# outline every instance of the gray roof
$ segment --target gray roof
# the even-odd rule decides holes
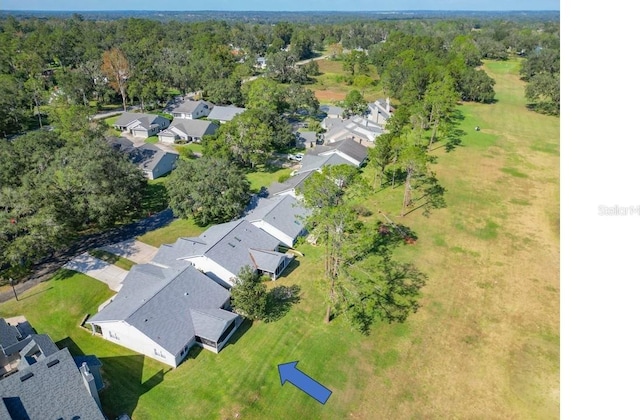
[[[327,114],[328,115],[341,115],[345,112],[344,108],[338,107],[339,106],[327,105],[320,105],[319,110]]]
[[[215,131],[216,126],[209,121],[196,119],[174,118],[170,126],[159,134],[170,132],[173,134],[172,128],[174,127],[185,133],[189,136],[196,137],[201,137],[206,134],[208,129],[210,132]],[[213,131],[209,130],[211,126],[215,129]]]
[[[365,138],[373,142],[378,135],[384,132],[382,127],[360,116],[353,116],[341,122],[337,122],[329,127],[327,122],[324,125],[328,127],[328,131],[324,135],[325,139],[336,140],[340,140],[357,136]]]
[[[315,171],[320,170],[324,166],[345,164],[355,166],[352,162],[348,160],[337,154],[333,153],[325,155],[314,155],[307,153],[301,162],[301,168],[299,169],[299,173],[303,173]]]
[[[169,160],[173,163],[176,162],[179,157],[177,153],[170,152],[163,150],[152,144],[146,143],[129,151],[129,157],[131,161],[143,170],[151,171],[163,160]]]
[[[233,106],[219,106],[215,105],[212,109],[207,118],[213,120],[217,120],[222,122],[226,122],[231,120],[237,115],[242,113],[242,112],[246,111],[246,108],[237,107]]]
[[[177,108],[173,109],[172,113],[193,113],[200,104],[204,104],[206,108],[210,109],[214,106],[210,102],[199,100],[198,101],[192,100],[186,100],[180,104]]]
[[[337,150],[361,163],[367,158],[369,149],[356,141],[351,139],[347,139],[320,146],[313,152],[322,155],[327,155]]]
[[[0,318],[0,349],[5,349],[19,342],[20,334],[16,327],[8,324],[4,318]]]
[[[214,226],[203,233],[200,238],[205,240],[211,247],[203,254],[232,273],[237,274],[243,266],[248,265],[257,268],[249,252],[253,250],[273,251],[282,243],[277,239],[245,220],[241,220]],[[283,259],[286,255],[278,253]]]
[[[180,238],[174,243],[161,245],[151,263],[159,264],[168,267],[177,267],[181,264],[190,264],[187,262],[176,261],[182,258],[197,255],[202,255],[208,247],[204,241],[198,238]]]
[[[19,352],[21,358],[18,369],[22,370],[26,367],[35,363],[39,360],[57,352],[58,348],[48,335],[41,334],[29,335],[24,341],[28,344]]]
[[[65,348],[14,374],[0,381],[0,394],[2,398],[0,405],[0,418],[5,419],[53,419],[62,418],[66,419],[79,418],[83,420],[104,420],[104,416],[85,386],[81,374],[75,364],[67,348]]]
[[[107,143],[114,149],[121,152],[127,153],[135,147],[132,141],[124,137],[110,136],[106,138]]]
[[[136,328],[152,340],[174,355],[178,355],[182,348],[195,336],[194,323],[191,315],[192,311],[207,313],[224,306],[230,296],[227,290],[189,264],[179,268],[172,267],[166,268],[156,266],[152,264],[141,264],[133,267],[125,279],[122,288],[112,301],[87,322],[96,323],[115,321],[124,321]],[[211,322],[218,322],[215,318],[211,318]]]
[[[389,106],[391,110],[390,104],[387,99],[379,99],[372,103],[369,103],[368,106],[369,112],[373,112],[377,109],[378,113],[382,115],[387,119],[391,116],[390,112],[386,110],[388,105]]]
[[[297,199],[289,195],[260,200],[257,207],[248,214],[245,219],[251,222],[262,220],[284,233],[291,238],[295,238],[304,231],[304,226],[303,221],[311,212],[300,204]]]
[[[166,122],[170,121],[164,117],[154,114],[123,112],[118,118],[115,122],[113,126],[126,126],[136,121],[138,121],[141,127],[147,130],[153,126],[158,124],[158,120],[165,120]]]
[[[260,270],[266,272],[271,273],[275,273],[278,267],[283,259],[287,259],[286,255],[278,252],[272,251],[253,250],[249,250],[250,257],[255,267]]]
[[[233,324],[238,316],[237,314],[221,309],[214,309],[207,312],[191,310],[191,317],[193,322],[194,332],[196,336],[217,342],[220,337],[229,325]]]
[[[283,192],[290,190],[294,190],[300,186],[313,172],[311,171],[307,171],[302,173],[299,173],[289,178],[285,181],[281,183],[277,182],[270,185],[267,189],[270,197]]]

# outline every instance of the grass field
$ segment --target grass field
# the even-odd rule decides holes
[[[350,91],[357,88],[349,85],[343,80],[348,74],[343,70],[341,61],[336,61],[323,59],[317,61],[319,65],[320,76],[317,76],[314,83],[306,86],[314,92],[320,103],[332,103],[343,100]],[[379,77],[374,66],[370,66],[370,76],[374,81],[376,85],[368,87],[364,90],[364,96],[367,101],[373,101],[384,96],[382,89],[378,82]]]
[[[25,314],[41,333],[48,333],[62,344],[72,344],[72,350],[99,355],[104,365],[104,375],[109,386],[101,395],[108,416],[132,411],[134,419],[181,418],[312,419],[537,418],[559,418],[559,119],[527,111],[515,62],[489,63],[484,68],[496,80],[497,104],[464,104],[462,129],[466,131],[462,147],[450,154],[442,152],[436,171],[447,191],[448,206],[426,218],[418,210],[400,218],[402,188],[386,188],[371,195],[365,204],[378,216],[377,209],[392,219],[411,228],[418,236],[417,243],[397,249],[396,258],[416,263],[429,277],[420,300],[421,308],[403,324],[377,324],[369,337],[358,334],[339,317],[327,325],[323,323],[325,297],[320,250],[304,243],[299,249],[306,255],[298,260],[301,265],[268,287],[300,285],[302,299],[278,322],[246,324],[219,355],[193,349],[189,359],[175,371],[87,333],[77,325],[85,313],[92,313],[111,293],[102,283],[63,271],[58,277],[27,292],[20,300],[0,305],[0,316]],[[290,384],[280,385],[277,364],[298,360],[298,367],[334,392],[323,406]],[[203,231],[189,221],[180,220],[142,237],[143,241],[156,246],[182,236],[194,236]]]

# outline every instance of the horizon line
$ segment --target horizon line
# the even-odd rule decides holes
[[[318,12],[329,13],[333,12],[338,13],[377,13],[420,12],[518,12],[560,12],[560,9],[511,9],[507,10],[499,9],[493,9],[489,10],[481,9],[395,9],[373,10],[230,10],[212,9],[190,10],[171,10],[149,9],[118,9],[110,10],[106,9],[76,10],[65,10],[21,9],[0,9],[0,13],[5,12],[134,12],[227,12],[236,12],[240,13],[245,12],[278,13],[295,13]]]

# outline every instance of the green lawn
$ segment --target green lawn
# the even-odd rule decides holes
[[[157,247],[163,244],[167,244],[175,242],[179,237],[189,237],[198,236],[207,229],[204,227],[199,227],[190,219],[176,219],[168,225],[150,232],[138,237],[139,240],[150,245]]]
[[[517,76],[517,62],[486,63],[485,69],[496,80],[497,104],[463,104],[463,146],[451,154],[439,148],[439,164],[434,168],[447,191],[447,207],[425,218],[418,209],[401,218],[402,187],[385,188],[370,195],[363,203],[374,213],[369,220],[387,217],[412,229],[418,238],[415,244],[398,247],[396,258],[413,262],[429,276],[420,301],[420,307],[404,324],[376,324],[368,337],[352,330],[341,316],[327,325],[323,323],[326,294],[320,249],[303,243],[300,265],[278,281],[269,285],[301,286],[301,300],[281,319],[272,323],[257,322],[235,335],[232,343],[219,354],[192,351],[190,359],[174,370],[93,336],[77,326],[85,313],[95,313],[97,305],[112,295],[105,285],[79,274],[67,276],[63,270],[58,277],[27,292],[20,300],[0,304],[0,316],[25,314],[40,332],[47,333],[75,349],[101,358],[108,387],[101,396],[108,416],[131,411],[136,420],[178,416],[185,419],[216,418],[226,419],[459,418],[559,418],[559,118],[536,114],[525,109],[524,85]],[[280,385],[276,365],[297,360],[302,370],[334,391],[326,405],[320,404],[290,384]],[[196,236],[204,230],[187,220],[176,220],[170,225],[139,238],[155,247],[181,236]],[[269,184],[277,172],[250,175],[253,188]]]
[[[158,143],[159,139],[158,136],[150,136],[144,140],[146,144],[147,143],[152,144]]]
[[[142,214],[145,215],[156,213],[168,208],[168,197],[165,183],[172,174],[169,174],[153,180],[148,180],[145,188],[143,192],[142,205]]]
[[[96,258],[98,258],[109,263],[126,270],[130,270],[135,263],[134,262],[106,251],[99,249],[94,249],[89,251],[89,254]]]
[[[282,176],[288,175],[292,172],[292,168],[284,168],[280,169],[274,168],[267,171],[262,170],[254,172],[248,173],[247,177],[251,185],[251,190],[255,192],[259,191],[261,187],[267,187],[273,183],[278,181],[278,179]]]

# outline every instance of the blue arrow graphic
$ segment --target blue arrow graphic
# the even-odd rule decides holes
[[[323,404],[328,400],[332,392],[328,389],[301,371],[296,368],[298,361],[296,361],[278,365],[278,370],[282,386],[287,381],[318,401]]]

